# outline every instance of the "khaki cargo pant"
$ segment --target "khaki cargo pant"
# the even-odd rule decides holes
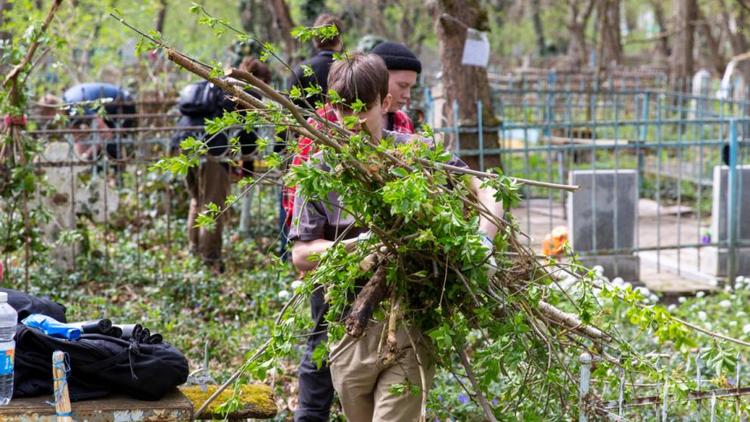
[[[398,360],[389,366],[382,366],[378,351],[383,333],[384,322],[376,323],[371,322],[362,338],[356,339],[347,336],[332,348],[330,368],[334,387],[338,394],[347,420],[351,422],[390,421],[416,421],[420,414],[422,384],[417,356],[422,363],[427,385],[424,389],[429,390],[434,374],[434,361],[431,342],[413,329],[410,333],[417,349],[416,355],[405,329],[401,327],[397,332],[398,344],[402,351]],[[407,389],[401,394],[390,391],[393,384],[411,385],[419,387],[415,393]]]
[[[195,228],[195,221],[200,212],[204,211],[207,203],[214,203],[223,208],[229,192],[230,186],[229,172],[225,164],[214,161],[206,160],[197,168],[193,167],[189,169],[186,180],[187,189],[190,197],[190,204],[188,218],[188,241],[191,253],[201,257],[207,264],[216,263],[221,260],[223,219],[223,215],[217,218],[216,224],[212,230],[205,228]]]

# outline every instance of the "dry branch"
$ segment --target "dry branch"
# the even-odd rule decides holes
[[[30,63],[34,56],[39,46],[39,37],[37,36],[35,40],[31,44],[26,54],[20,63],[15,66],[7,75],[4,81],[3,86],[7,88],[11,80],[17,79],[24,67]],[[63,0],[54,0],[42,25],[37,34],[41,34],[45,33]]]
[[[361,337],[367,326],[367,322],[371,318],[375,308],[388,294],[389,290],[386,281],[387,264],[380,262],[377,267],[373,275],[358,294],[355,300],[350,313],[345,319],[344,323],[347,334],[356,338]]]

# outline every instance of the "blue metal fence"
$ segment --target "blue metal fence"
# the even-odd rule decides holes
[[[499,126],[485,127],[482,120],[482,103],[476,103],[477,125],[458,127],[458,106],[454,102],[451,108],[453,125],[435,129],[444,134],[447,142],[460,156],[476,156],[483,171],[485,157],[500,155],[505,173],[520,177],[565,184],[572,170],[636,170],[639,182],[637,196],[639,202],[655,207],[653,215],[636,219],[636,244],[632,247],[622,247],[615,232],[615,247],[608,249],[594,247],[593,255],[636,254],[653,262],[656,272],[662,272],[665,266],[675,273],[713,273],[706,265],[708,247],[727,252],[726,274],[718,274],[732,281],[738,273],[738,249],[748,240],[738,237],[744,192],[739,167],[747,162],[748,150],[742,147],[748,137],[750,103],[653,90],[575,90],[535,88],[531,89],[498,89],[493,92],[493,103],[502,122]],[[529,245],[537,247],[542,237],[556,226],[566,223],[565,197],[561,193],[535,188],[523,187],[524,205],[513,213],[521,220],[522,228],[536,240]],[[724,165],[729,168],[727,209],[728,237],[720,239],[708,227],[712,216],[714,197],[713,175],[714,167]],[[461,139],[474,136],[479,145],[470,150]],[[499,140],[497,144],[487,144],[487,134],[497,133]],[[547,213],[545,222],[533,213]],[[614,227],[620,223],[615,212]],[[596,210],[596,203],[592,195],[592,207]]]

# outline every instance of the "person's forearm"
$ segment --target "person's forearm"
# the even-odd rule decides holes
[[[497,217],[501,217],[503,212],[503,207],[502,203],[495,200],[496,190],[488,187],[482,188],[481,186],[481,182],[477,177],[472,177],[472,189],[477,197],[479,203],[489,210],[491,214]],[[484,215],[480,214],[479,227],[480,232],[485,234],[491,239],[495,238],[498,228],[494,220],[489,218]]]
[[[297,241],[292,248],[292,262],[296,269],[300,271],[308,271],[313,269],[318,265],[317,261],[312,260],[313,257],[320,255],[333,246],[335,242],[323,239],[318,239],[310,241]],[[351,251],[356,241],[356,238],[342,241],[348,251]]]

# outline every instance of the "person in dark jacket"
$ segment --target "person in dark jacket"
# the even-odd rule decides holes
[[[312,57],[296,66],[291,79],[290,88],[296,86],[303,90],[308,87],[319,85],[322,89],[322,94],[309,97],[305,101],[301,100],[297,101],[298,105],[302,107],[315,109],[320,107],[316,106],[319,102],[322,106],[326,101],[325,96],[327,92],[327,82],[329,70],[332,63],[334,53],[343,51],[343,45],[341,34],[343,26],[341,20],[329,14],[322,14],[314,21],[314,27],[320,27],[332,25],[336,26],[339,35],[326,39],[318,38],[312,39],[317,52]],[[305,66],[309,66],[313,70],[313,74],[308,76],[303,75]]]
[[[190,137],[204,141],[208,149],[208,154],[202,158],[200,166],[189,169],[186,179],[186,184],[190,198],[190,204],[188,218],[188,242],[191,253],[201,258],[208,267],[216,274],[223,272],[222,247],[223,216],[219,216],[213,228],[195,226],[198,215],[211,203],[223,208],[230,191],[230,169],[226,155],[229,149],[229,137],[224,131],[211,135],[206,134],[204,126],[206,120],[222,116],[227,111],[235,110],[236,106],[221,89],[207,81],[201,81],[187,86],[181,91],[178,105],[181,115],[177,125],[185,129],[178,132],[173,139],[173,147],[178,147],[182,141]],[[252,158],[247,156],[255,152],[257,137],[256,132],[240,130],[237,135],[243,159],[242,172],[249,173],[253,172]],[[245,57],[238,62],[238,68],[251,73],[269,83],[271,76],[269,68],[263,63],[252,57]],[[250,90],[250,94],[260,99],[260,95]]]
[[[313,111],[323,106],[326,101],[328,75],[333,59],[334,54],[343,51],[343,42],[341,37],[343,25],[340,19],[329,14],[321,14],[316,19],[313,26],[318,27],[333,25],[337,28],[338,35],[331,38],[314,38],[313,42],[316,52],[313,56],[296,66],[290,79],[289,89],[296,87],[300,88],[305,96],[305,88],[317,86],[321,87],[321,93],[293,101],[299,106]],[[284,261],[288,258],[286,248],[288,230],[287,217],[284,206],[284,193],[280,197],[280,212],[279,225],[281,237],[280,242],[280,255]],[[307,77],[304,73],[307,66],[311,68],[313,73]],[[283,136],[287,139],[292,135],[288,132]]]

